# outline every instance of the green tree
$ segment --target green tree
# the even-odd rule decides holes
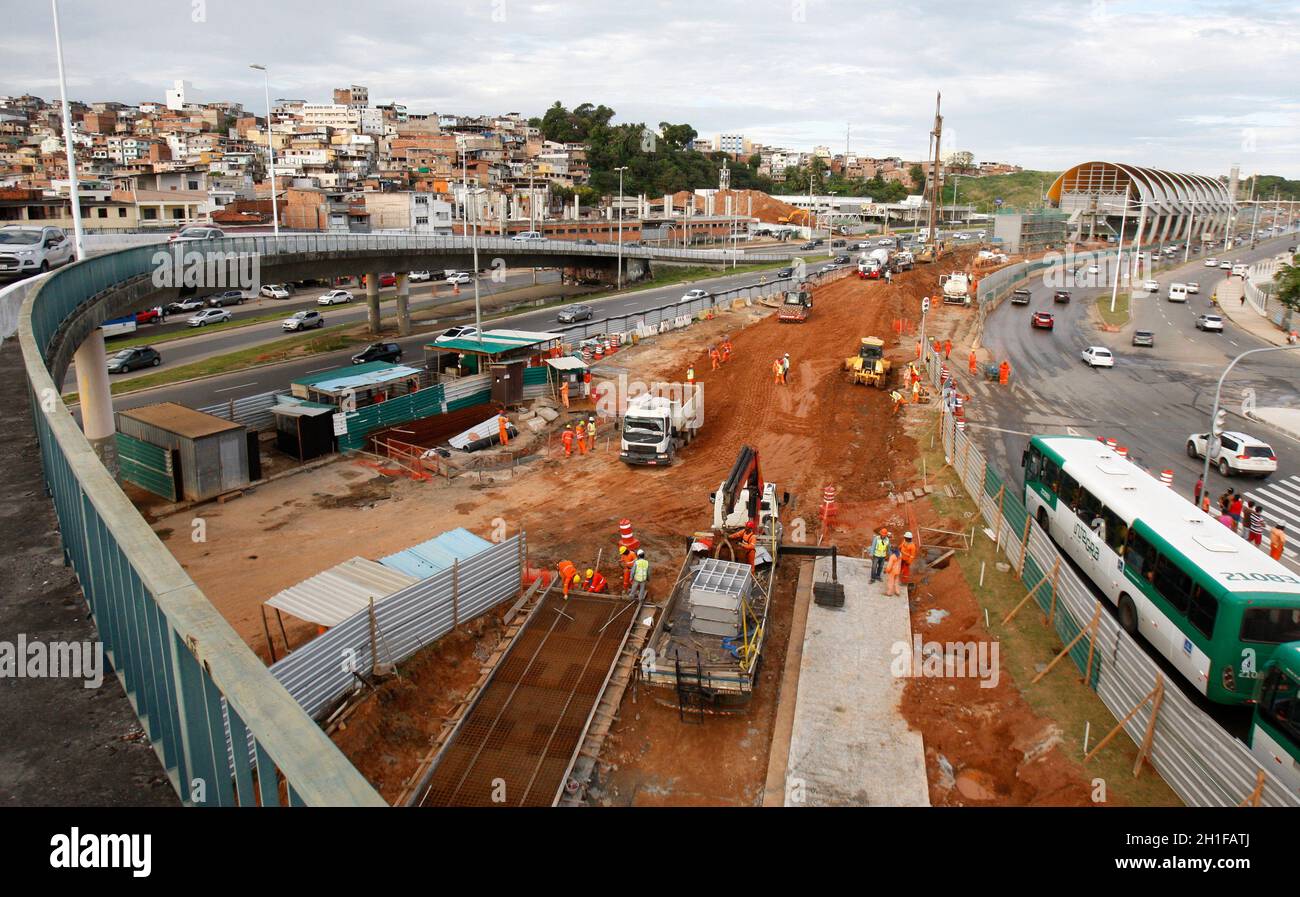
[[[919,191],[923,191],[926,179],[923,167],[919,164],[913,164],[909,169],[909,176],[912,182],[913,188]]]
[[[1275,275],[1274,280],[1277,285],[1275,294],[1280,302],[1293,313],[1300,309],[1300,264],[1296,264],[1300,256],[1293,256],[1292,263],[1282,265]]]

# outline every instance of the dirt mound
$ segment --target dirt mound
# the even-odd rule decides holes
[[[726,214],[728,196],[732,198],[732,210],[734,214],[746,216],[751,215],[762,222],[772,224],[780,223],[780,219],[784,218],[788,220],[791,215],[802,214],[796,207],[778,200],[763,192],[754,190],[728,190],[716,192],[714,201],[713,214],[718,215]],[[707,210],[707,198],[685,191],[674,194],[674,204],[682,205],[689,201],[693,204],[697,214],[704,214]]]

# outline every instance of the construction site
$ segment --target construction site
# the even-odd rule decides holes
[[[923,628],[928,637],[978,638],[983,627],[948,533],[965,532],[970,522],[937,513],[918,454],[936,419],[928,388],[911,388],[925,297],[940,295],[940,271],[974,270],[974,252],[959,251],[885,281],[846,276],[805,289],[806,313],[793,324],[779,315],[780,300],[741,302],[615,349],[592,363],[590,388],[503,405],[490,425],[508,440],[457,464],[433,448],[473,422],[474,412],[448,414],[379,431],[362,448],[248,489],[234,501],[209,503],[154,520],[154,528],[193,578],[389,804],[431,806],[899,804],[1087,804],[1087,775],[1059,749],[1059,736],[1006,679],[993,689],[972,681],[891,676],[889,649]],[[682,386],[695,393],[694,420],[668,465],[620,460],[624,406],[606,400],[635,383]],[[915,532],[920,551],[900,599],[866,578],[868,545],[879,529]],[[974,325],[970,309],[937,305],[926,316],[927,333],[964,342]],[[340,651],[361,661],[321,690]],[[638,548],[648,566],[644,595],[632,584]],[[844,750],[851,750],[853,787],[841,785]],[[440,615],[435,627],[409,631],[409,621]],[[190,537],[199,517],[207,538]]]

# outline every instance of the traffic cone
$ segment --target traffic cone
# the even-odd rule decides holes
[[[1160,478],[1162,485],[1172,488],[1174,470],[1166,469],[1161,472]]]
[[[824,525],[828,524],[830,520],[836,514],[836,487],[832,485],[827,485],[823,491],[823,499],[819,514]]]
[[[1128,454],[1127,448],[1123,446],[1118,446],[1116,449],[1116,453],[1119,457],[1123,458],[1127,458]]]
[[[633,552],[640,548],[641,543],[634,535],[631,521],[626,518],[619,521],[619,545],[624,547]]]

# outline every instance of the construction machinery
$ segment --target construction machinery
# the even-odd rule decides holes
[[[641,678],[650,685],[672,690],[680,710],[722,711],[747,705],[757,678],[783,531],[778,509],[790,496],[778,497],[776,484],[762,480],[757,449],[744,445],[728,475],[712,495],[712,527],[692,533],[686,547],[686,556],[668,599],[655,624],[642,657]],[[752,532],[755,546],[752,559],[742,539],[746,532]]]
[[[630,465],[669,466],[674,462],[677,450],[688,444],[703,424],[703,402],[696,389],[688,386],[684,395],[659,395],[647,393],[632,397],[623,416],[623,427],[620,439],[620,460]]]
[[[783,301],[778,311],[778,322],[783,323],[791,322],[796,323],[805,323],[812,307],[812,285],[806,281],[799,284],[797,289],[785,291]]]
[[[862,337],[857,355],[844,359],[844,369],[850,373],[851,382],[874,387],[881,390],[888,388],[892,372],[892,362],[885,357],[884,342],[881,338],[873,336]]]
[[[943,303],[970,307],[971,301],[970,292],[971,280],[970,276],[964,272],[953,272],[940,277],[940,282],[943,292]]]

